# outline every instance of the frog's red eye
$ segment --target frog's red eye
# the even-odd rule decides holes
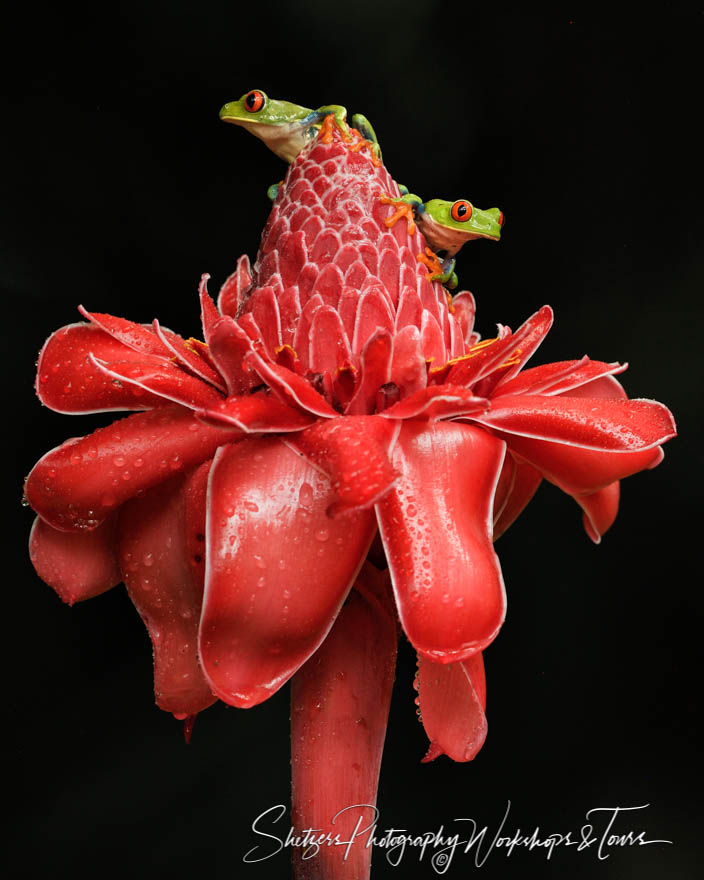
[[[503,227],[504,220],[504,216],[503,212],[499,211],[498,222],[499,227]]]
[[[244,96],[244,106],[247,111],[252,112],[258,112],[263,108],[266,101],[266,97],[264,93],[258,90],[252,90]]]
[[[452,219],[458,222],[465,222],[471,218],[473,209],[471,204],[465,200],[459,200],[454,203],[451,208],[451,215]]]

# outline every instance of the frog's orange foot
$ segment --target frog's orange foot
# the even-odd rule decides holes
[[[425,277],[427,281],[432,281],[435,276],[442,275],[443,273],[442,263],[437,255],[428,247],[426,247],[425,252],[417,255],[416,260],[425,265],[429,270]]]
[[[352,137],[346,125],[342,125],[337,119],[334,113],[327,113],[324,117],[320,126],[319,137],[322,143],[328,144],[332,142],[333,138],[333,131],[336,126],[344,141],[351,141]]]
[[[396,206],[396,212],[384,220],[384,223],[387,228],[392,228],[402,217],[406,217],[408,226],[407,227],[409,236],[415,234],[416,227],[413,210],[413,206],[403,202],[399,202],[395,199],[389,196],[381,194],[379,198],[381,203]]]
[[[335,123],[335,119],[333,113],[325,116],[321,124],[319,132],[319,137],[322,143],[327,144],[331,143],[333,139],[333,130]]]
[[[355,141],[349,148],[351,152],[358,152],[363,149],[367,149],[369,153],[369,157],[373,166],[377,167],[381,165],[381,160],[378,154],[378,145],[371,141],[364,138],[358,130],[354,128],[350,128],[351,134],[355,137]]]

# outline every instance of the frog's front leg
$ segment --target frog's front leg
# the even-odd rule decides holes
[[[321,139],[325,142],[330,142],[332,138],[332,133],[329,128],[330,122],[323,126],[322,123],[326,122],[327,117],[332,117],[335,124],[342,133],[343,137],[347,140],[352,140],[352,136],[346,121],[347,113],[346,108],[340,105],[325,105],[312,112],[306,121],[311,121],[315,124],[321,124],[322,131]]]
[[[381,149],[374,128],[367,118],[362,114],[355,114],[352,118],[352,125],[360,134],[362,138],[370,144],[370,148],[375,156],[380,160],[382,159]]]
[[[380,194],[379,199],[382,204],[395,206],[397,210],[383,221],[387,228],[392,228],[401,217],[406,217],[407,223],[408,234],[411,235],[415,234],[416,228],[414,213],[415,209],[423,203],[421,198],[413,194],[408,193],[400,198],[395,198],[384,194]]]

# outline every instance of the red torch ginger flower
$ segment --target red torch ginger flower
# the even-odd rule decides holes
[[[468,291],[452,300],[416,260],[426,242],[402,220],[389,230],[384,222],[393,211],[379,196],[400,194],[394,180],[363,151],[353,151],[335,130],[332,142],[308,147],[290,167],[264,231],[255,266],[242,257],[215,304],[200,284],[203,341],[183,338],[154,321],[152,327],[82,310],[87,322],[67,326],[50,337],[40,355],[36,391],[44,404],[62,413],[141,410],[86,437],[70,440],[41,458],[26,481],[26,498],[38,514],[30,549],[37,572],[69,603],[96,595],[123,580],[154,644],[156,703],[184,719],[219,699],[240,708],[257,705],[295,675],[293,697],[295,822],[328,828],[333,814],[345,804],[373,802],[395,658],[396,616],[419,655],[418,689],[422,719],[432,744],[426,760],[444,752],[456,760],[472,759],[486,736],[484,675],[480,652],[494,639],[505,617],[505,590],[492,541],[516,519],[544,477],[577,500],[589,535],[596,542],[617,516],[619,480],[660,463],[662,444],[676,433],[671,414],[657,401],[629,400],[615,376],[626,367],[585,358],[523,369],[551,327],[552,311],[545,305],[514,332],[500,325],[497,338],[480,342],[474,330],[474,300]],[[339,876],[364,877],[370,854],[359,852]],[[329,748],[312,760],[307,743],[322,736]],[[335,792],[322,784],[333,767],[343,768]],[[378,571],[381,544],[389,572]]]

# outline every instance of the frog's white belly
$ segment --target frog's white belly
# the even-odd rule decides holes
[[[431,248],[436,251],[446,251],[448,255],[452,256],[469,240],[486,237],[479,233],[466,232],[446,227],[436,222],[426,211],[418,214],[416,220]]]
[[[315,127],[310,125],[305,126],[298,123],[286,123],[277,125],[249,122],[238,122],[241,126],[257,137],[265,142],[269,149],[282,159],[289,163],[293,162],[301,151],[314,137],[316,133]]]

